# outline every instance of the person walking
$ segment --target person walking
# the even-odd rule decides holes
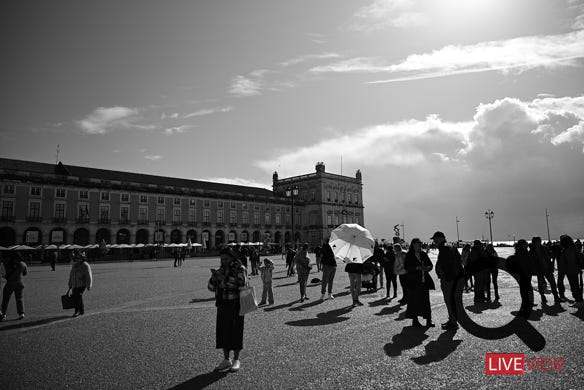
[[[333,289],[333,283],[336,272],[337,266],[335,257],[332,249],[329,244],[329,239],[327,238],[323,244],[321,251],[322,258],[321,261],[323,276],[322,274],[321,291],[321,300],[330,299],[335,299],[332,293]],[[328,296],[324,295],[328,290]]]
[[[486,291],[487,279],[489,276],[487,255],[483,247],[483,243],[479,240],[474,240],[470,253],[470,266],[475,280],[474,287],[474,303],[483,303],[487,300],[486,295]],[[462,255],[461,257],[461,263],[462,261]]]
[[[563,274],[567,277],[573,298],[575,302],[570,306],[578,308],[578,313],[584,312],[583,294],[579,283],[578,276],[583,265],[580,258],[581,254],[577,250],[572,238],[567,235],[560,236],[560,243],[562,250],[558,259],[558,269],[562,268]]]
[[[294,258],[296,254],[296,251],[290,246],[288,246],[286,256],[287,276],[291,276],[295,275]]]
[[[396,243],[393,247],[393,251],[395,259],[393,269],[393,273],[399,277],[400,284],[402,289],[402,298],[398,302],[402,305],[407,304],[408,300],[409,293],[409,289],[407,277],[407,271],[405,267],[405,255],[400,244]]]
[[[386,248],[383,258],[383,270],[385,274],[386,282],[386,298],[390,298],[391,291],[391,287],[393,287],[393,298],[397,298],[397,275],[394,271],[395,259],[395,255],[393,247],[389,245]]]
[[[474,290],[473,280],[473,276],[470,270],[470,262],[471,244],[465,244],[462,249],[461,258],[461,264],[462,264],[465,276],[465,286],[464,290],[466,293]],[[470,286],[468,285],[470,280]]]
[[[361,277],[363,270],[363,263],[348,263],[345,267],[345,272],[347,272],[349,277],[350,287],[350,291],[352,298],[353,303],[351,307],[362,306],[363,304],[359,299],[361,288]]]
[[[23,280],[23,276],[26,276],[28,271],[27,266],[21,259],[19,252],[11,251],[8,260],[4,264],[4,277],[6,281],[4,286],[0,314],[0,321],[4,320],[6,317],[7,308],[12,294],[14,293],[18,315],[18,319],[24,319],[25,315],[23,296],[24,285]]]
[[[542,246],[541,237],[536,236],[532,238],[530,252],[532,258],[532,262],[538,282],[538,292],[540,293],[542,305],[546,304],[547,300],[545,296],[545,280],[549,283],[554,299],[554,305],[560,305],[561,301],[558,292],[556,283],[554,279],[551,260],[546,248]]]
[[[442,324],[442,329],[449,330],[453,330],[458,329],[456,310],[454,305],[455,301],[454,297],[456,292],[457,280],[462,274],[462,268],[461,257],[457,249],[446,245],[446,238],[443,232],[437,230],[431,238],[439,250],[438,257],[436,264],[436,273],[440,281],[441,288],[448,313],[448,321]]]
[[[302,247],[294,257],[294,263],[296,266],[300,287],[300,303],[307,299],[309,299],[306,294],[306,288],[309,275],[311,267],[310,264],[310,259],[308,255],[308,243],[303,243]]]
[[[497,253],[492,244],[487,244],[485,251],[487,255],[488,263],[488,276],[486,288],[487,295],[487,299],[490,303],[491,299],[491,292],[490,285],[492,281],[494,292],[495,298],[495,302],[498,302],[500,299],[498,288],[498,266],[499,258]]]
[[[429,273],[432,270],[433,266],[426,252],[421,250],[422,244],[420,238],[414,238],[411,242],[409,250],[405,258],[405,267],[407,271],[408,284],[410,288],[406,314],[406,318],[412,318],[412,326],[418,327],[422,326],[417,317],[420,316],[426,319],[426,327],[434,327],[431,317],[431,312],[429,290],[435,288],[434,283]]]
[[[374,262],[378,264],[379,270],[379,282],[377,285],[377,278],[376,281],[375,286],[380,288],[384,288],[384,267],[383,267],[385,260],[385,254],[381,245],[380,245],[376,239],[375,242],[373,254]]]
[[[73,261],[72,267],[70,271],[68,285],[70,290],[72,290],[72,298],[75,311],[72,317],[76,317],[84,314],[84,308],[85,310],[82,293],[86,290],[91,290],[93,280],[91,268],[87,261],[87,258],[84,252],[75,254]]]
[[[221,362],[215,369],[215,371],[224,372],[230,371],[234,372],[239,370],[241,366],[240,357],[240,352],[243,348],[244,316],[239,315],[240,309],[240,289],[246,285],[247,280],[246,269],[238,258],[238,255],[227,246],[220,251],[220,268],[217,270],[211,269],[212,275],[208,283],[208,289],[215,293],[215,306],[217,307],[216,324],[216,349],[222,349],[224,358]],[[231,360],[230,354],[233,350],[233,360]]]
[[[260,276],[263,284],[262,297],[259,305],[265,305],[267,298],[270,305],[274,304],[274,298],[272,284],[273,273],[274,267],[274,263],[269,259],[265,257],[263,264],[259,268]]]
[[[507,258],[507,267],[510,272],[518,275],[519,279],[519,285],[521,300],[522,303],[517,315],[526,319],[529,317],[533,303],[533,292],[531,282],[533,269],[532,268],[532,261],[528,249],[528,242],[524,239],[519,239],[516,245],[514,254]]]
[[[317,245],[314,250],[315,254],[317,270],[318,271],[320,272],[322,269],[322,247],[318,245]]]

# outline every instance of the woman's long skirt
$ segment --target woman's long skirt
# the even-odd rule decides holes
[[[235,300],[235,301],[223,302],[217,308],[216,335],[216,348],[220,349],[235,350],[241,350],[243,347],[244,316],[240,316],[239,313],[240,307],[239,300]]]

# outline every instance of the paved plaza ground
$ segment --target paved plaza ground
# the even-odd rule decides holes
[[[326,389],[451,389],[538,388],[559,389],[582,388],[584,384],[584,349],[583,319],[572,314],[575,310],[565,303],[560,308],[540,305],[539,294],[529,322],[545,337],[546,347],[534,353],[516,335],[500,340],[482,340],[461,329],[455,332],[439,329],[447,316],[440,289],[430,292],[435,328],[412,328],[410,320],[405,318],[405,307],[385,298],[385,289],[362,296],[363,307],[352,308],[344,265],[339,265],[335,281],[335,299],[320,302],[320,286],[311,284],[308,288],[310,300],[300,303],[297,280],[286,276],[283,258],[275,255],[276,269],[274,275],[275,305],[263,307],[246,317],[242,368],[238,373],[216,374],[212,372],[223,356],[215,347],[215,307],[212,293],[206,289],[210,268],[218,266],[218,258],[187,259],[182,268],[174,268],[171,260],[92,264],[95,288],[85,293],[86,315],[71,319],[72,312],[60,309],[60,297],[67,289],[69,265],[59,265],[53,273],[48,266],[32,266],[25,280],[26,319],[16,320],[14,300],[10,302],[7,321],[0,323],[0,388],[5,389]],[[565,358],[561,371],[526,371],[523,376],[486,376],[485,371],[485,352],[523,352],[526,358]],[[486,326],[496,326],[515,318],[509,313],[519,308],[518,286],[504,271],[500,276],[501,306],[473,307],[472,294],[464,294],[464,301],[472,318]],[[251,283],[261,294],[261,282],[257,276],[251,278]],[[313,269],[310,279],[322,276]]]

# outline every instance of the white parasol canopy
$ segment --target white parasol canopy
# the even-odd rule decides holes
[[[357,224],[342,224],[332,231],[329,243],[336,257],[346,263],[362,263],[373,255],[374,243],[374,238],[368,230]]]

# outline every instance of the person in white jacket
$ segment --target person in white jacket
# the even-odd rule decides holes
[[[83,251],[75,256],[69,277],[69,289],[72,290],[72,295],[75,312],[73,316],[76,317],[84,314],[84,304],[82,295],[85,289],[90,290],[92,286],[92,275],[91,268],[87,262],[87,257]]]

